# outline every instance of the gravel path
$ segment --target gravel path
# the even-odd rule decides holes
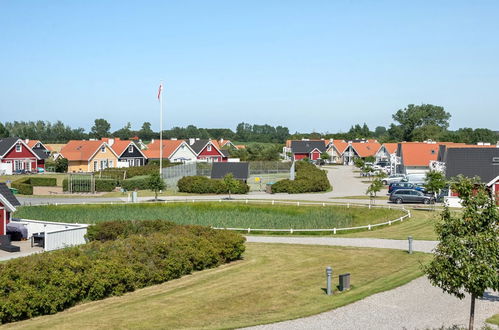
[[[467,325],[469,312],[470,301],[469,297],[460,300],[450,295],[443,293],[441,289],[432,286],[426,277],[421,277],[411,282],[392,290],[370,296],[362,300],[334,310],[308,317],[266,325],[258,326],[252,329],[356,329],[424,329],[457,324],[462,326]],[[407,240],[394,240],[359,238],[301,237],[270,237],[246,236],[248,242],[321,245],[330,245],[400,249],[407,250]],[[487,292],[484,299],[477,300],[475,314],[475,325],[477,329],[484,325],[487,318],[499,312],[499,292]],[[434,241],[414,241],[414,251],[429,252],[438,244]]]

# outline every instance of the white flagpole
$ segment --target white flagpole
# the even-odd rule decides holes
[[[160,153],[159,170],[160,178],[162,175],[162,167],[163,149],[162,143],[163,127],[163,120],[162,101],[162,91],[163,87],[161,82],[160,87],[159,95],[160,111]]]

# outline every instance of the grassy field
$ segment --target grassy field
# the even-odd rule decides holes
[[[37,177],[56,178],[57,180],[57,186],[62,186],[62,183],[63,179],[67,178],[67,174],[63,173],[60,173],[56,174],[40,174],[20,175],[1,175],[0,178],[0,182],[13,181],[29,177]]]
[[[436,212],[419,210],[411,210],[412,217],[402,222],[398,222],[390,226],[385,226],[377,230],[371,231],[364,231],[342,234],[341,237],[375,238],[394,239],[407,239],[408,236],[412,236],[416,240],[437,240],[437,236],[434,230],[434,224],[439,218],[441,212],[435,211]]]
[[[57,314],[6,325],[5,328],[50,329],[76,328],[80,329],[165,328],[205,328],[209,329],[234,328],[279,321],[312,315],[348,304],[370,295],[402,285],[422,275],[419,262],[426,262],[430,256],[419,253],[409,255],[403,251],[384,249],[370,249],[339,247],[247,243],[247,249],[244,260],[214,269],[200,272],[160,285],[150,287],[119,297],[83,304]],[[328,296],[323,291],[325,284],[325,268],[328,264],[334,268],[334,285],[338,282],[337,275],[350,271],[352,290]]]
[[[495,315],[487,319],[486,322],[490,323],[491,324],[498,325],[499,327],[499,314],[495,314]]]
[[[370,209],[361,207],[325,206],[312,206],[254,205],[248,205],[237,203],[199,202],[201,203],[161,203],[80,205],[40,206],[29,206],[19,207],[16,216],[22,218],[66,222],[91,223],[114,220],[136,220],[159,219],[169,220],[181,224],[198,224],[218,227],[253,228],[335,228],[357,226],[378,223],[397,218],[404,214],[402,211],[377,208]]]

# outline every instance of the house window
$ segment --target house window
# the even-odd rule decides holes
[[[109,167],[113,168],[114,167],[113,164],[113,160],[109,160]]]
[[[105,146],[102,146],[101,148],[101,152],[104,153],[106,150]]]
[[[94,161],[93,164],[93,170],[94,172],[98,170],[98,161]]]
[[[210,145],[207,146],[207,151],[212,151],[212,146]]]
[[[131,153],[133,153],[133,147],[131,144],[128,148],[128,152]]]
[[[14,163],[14,171],[16,171],[22,169],[22,161],[20,160],[15,160]]]
[[[22,145],[20,144],[16,144],[16,152],[21,152],[22,150]]]

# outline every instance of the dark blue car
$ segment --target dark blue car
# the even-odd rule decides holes
[[[397,182],[389,184],[388,193],[390,194],[395,191],[399,189],[414,189],[418,191],[425,192],[425,190],[423,186],[407,182]]]

